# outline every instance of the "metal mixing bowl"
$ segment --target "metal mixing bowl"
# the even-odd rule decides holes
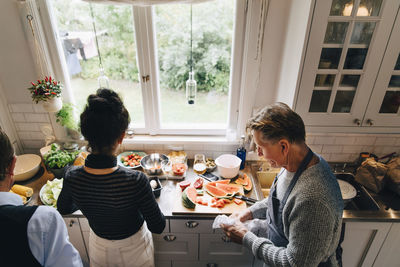
[[[142,158],[140,163],[144,171],[149,175],[160,175],[162,172],[162,168],[165,163],[169,162],[169,158],[166,155],[157,153],[153,153],[145,156]]]

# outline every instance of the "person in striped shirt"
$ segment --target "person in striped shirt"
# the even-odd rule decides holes
[[[80,118],[80,125],[82,134],[88,142],[91,152],[86,159],[84,166],[73,166],[66,171],[62,190],[58,199],[57,208],[61,214],[69,214],[79,209],[88,220],[91,229],[89,241],[89,257],[91,266],[154,266],[154,248],[151,233],[161,233],[165,227],[165,219],[155,199],[147,176],[142,172],[117,166],[116,150],[123,139],[130,120],[129,114],[118,94],[111,90],[102,88],[88,97],[87,104]]]

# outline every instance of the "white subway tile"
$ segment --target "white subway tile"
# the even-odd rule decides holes
[[[370,152],[376,154],[378,156],[382,155],[384,153],[383,151],[385,147],[383,146],[377,146],[371,151],[367,151],[365,152]]]
[[[359,136],[361,137],[356,137],[355,142],[354,144],[357,145],[373,145],[375,143],[376,137],[374,136]]]
[[[391,137],[377,137],[376,141],[375,142],[375,146],[379,146],[381,145],[386,146],[384,145],[393,146],[395,145],[397,140],[395,139],[397,138]]]
[[[200,151],[204,150],[204,145],[202,144],[184,144],[184,150],[196,150]]]
[[[322,149],[322,153],[337,153],[342,152],[343,146],[337,145],[323,145]]]
[[[26,121],[31,122],[37,122],[46,123],[50,122],[48,115],[44,113],[26,113],[24,114]]]
[[[35,113],[46,113],[48,112],[44,109],[42,104],[33,104],[33,108]]]
[[[19,130],[18,135],[21,140],[31,140],[31,132],[28,132],[20,131]]]
[[[355,142],[355,137],[336,137],[335,140],[335,144],[342,145],[353,145]]]
[[[164,149],[164,146],[161,144],[144,144],[144,149],[147,150],[155,151],[156,152]]]
[[[358,160],[359,156],[359,153],[353,153],[355,154],[350,154],[349,156],[349,160],[350,162],[354,162]]]
[[[330,156],[330,161],[335,162],[350,162],[351,160],[349,159],[352,154],[348,153],[332,153]]]
[[[326,160],[324,161],[330,161],[330,154],[328,153],[324,153],[319,155],[324,159]]]
[[[26,122],[25,118],[23,113],[11,113],[12,118],[14,122]]]
[[[363,151],[364,151],[364,146],[360,145],[344,145],[343,148],[342,152],[345,153],[359,153]]]
[[[315,137],[313,136],[307,135],[306,138],[306,143],[309,144],[307,145],[314,144]]]
[[[18,131],[39,131],[39,127],[38,124],[32,123],[15,123],[15,125]]]
[[[178,151],[182,150],[183,152],[184,148],[184,145],[182,144],[167,144],[163,146],[164,148],[164,150],[171,151]]]
[[[24,148],[23,150],[23,154],[34,154],[39,155],[40,153],[38,148]]]
[[[366,145],[368,146],[363,146],[362,151],[359,152],[367,152],[374,153],[373,151],[375,150],[375,146],[371,145]]]
[[[316,136],[313,143],[315,144],[319,144],[324,145],[334,144],[335,137],[331,136]]]
[[[384,156],[393,152],[396,152],[398,155],[400,151],[400,147],[396,146],[386,146],[382,148],[382,155],[378,155],[380,156]]]
[[[221,145],[221,150],[226,151],[236,151],[236,149],[240,146],[238,145]]]
[[[13,112],[34,112],[33,105],[30,103],[20,103],[16,104],[10,104],[9,107],[10,111]]]
[[[44,140],[45,137],[42,132],[31,132],[31,139],[36,140]]]
[[[231,154],[236,155],[235,151],[222,151],[220,152],[213,152],[214,158],[215,159],[219,156],[225,154]]]
[[[45,142],[44,141],[34,140],[23,140],[23,145],[25,150],[25,148],[29,149],[33,149],[42,148],[45,144]]]
[[[222,146],[220,145],[214,144],[216,145],[206,144],[208,145],[204,145],[204,150],[207,151],[220,151],[222,150]]]
[[[309,145],[309,146],[313,152],[320,154],[322,151],[322,149],[323,145]]]
[[[142,144],[123,144],[123,149],[124,151],[133,150],[142,150],[144,149],[144,145]]]

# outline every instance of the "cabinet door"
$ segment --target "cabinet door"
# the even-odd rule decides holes
[[[249,267],[252,263],[253,259],[253,255],[248,249],[241,245],[237,244],[233,242],[223,234],[200,234],[200,252],[199,259],[202,260],[213,261],[220,260],[243,261],[247,261]]]
[[[69,236],[69,240],[78,251],[81,257],[84,266],[89,266],[89,261],[88,256],[82,235],[80,226],[78,218],[64,218],[68,231]]]
[[[400,265],[400,223],[393,223],[391,228],[381,249],[374,263],[373,267],[379,267],[383,266],[388,267],[395,267]]]
[[[295,109],[302,117],[306,125],[313,126],[356,126],[361,124],[372,91],[399,6],[399,0],[377,0],[373,1],[363,0],[346,1],[338,0],[317,0],[315,5],[299,88]]]
[[[155,250],[155,257],[156,261],[181,260],[198,260],[198,234],[169,233],[164,233],[159,235],[157,234],[153,234],[153,238]]]
[[[360,266],[372,266],[379,252],[391,226],[391,223],[350,222],[346,223],[345,238],[342,244],[343,252],[343,266],[347,267]]]
[[[400,123],[400,111],[399,107],[400,105],[400,16],[398,15],[387,47],[375,85],[363,122],[363,125],[374,127],[384,126],[391,127],[399,127]]]

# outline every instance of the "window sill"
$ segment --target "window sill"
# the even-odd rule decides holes
[[[151,136],[149,135],[134,135],[131,137],[126,137],[123,141],[123,145],[136,144],[153,144],[174,145],[195,144],[216,145],[239,145],[239,140],[227,138],[226,136],[186,136],[164,135]]]

